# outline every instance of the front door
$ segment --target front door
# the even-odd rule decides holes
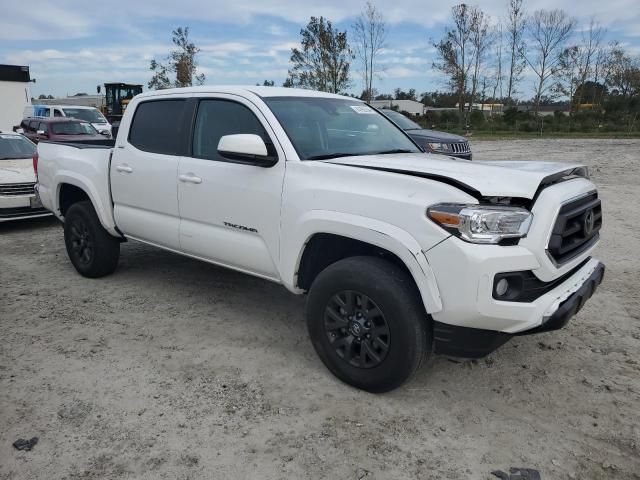
[[[278,262],[281,195],[285,169],[284,153],[272,140],[275,136],[261,113],[251,102],[232,95],[221,96],[214,98],[203,98],[199,101],[194,125],[190,156],[181,157],[178,172],[178,194],[181,220],[180,229],[181,249],[185,252],[217,263],[272,279],[278,279],[279,275],[276,266]],[[256,134],[262,137],[272,155],[277,155],[279,160],[273,167],[265,168],[251,162],[228,159],[220,155],[217,150],[218,142],[222,136],[231,134]]]
[[[125,235],[134,238],[179,251],[179,217],[177,183],[177,173],[179,156],[182,152],[184,126],[187,122],[184,116],[188,99],[171,97],[163,100],[152,100],[138,104],[129,128],[129,138],[118,137],[112,160],[110,173],[115,222]]]

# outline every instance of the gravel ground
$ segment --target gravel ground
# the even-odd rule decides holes
[[[413,381],[390,394],[372,395],[350,388],[332,377],[316,356],[307,337],[303,314],[304,298],[293,296],[277,285],[132,242],[123,245],[119,270],[110,277],[93,281],[77,275],[65,255],[61,226],[53,219],[0,224],[0,479],[197,479],[201,478],[488,479],[492,470],[525,467],[539,469],[543,479],[640,479],[640,300],[640,209],[640,140],[541,140],[529,141],[475,142],[476,159],[541,158],[587,162],[600,189],[606,222],[598,255],[607,265],[607,277],[595,296],[563,331],[515,339],[481,361],[462,361],[439,357],[421,370]],[[40,437],[32,452],[17,452],[11,445],[17,438]]]

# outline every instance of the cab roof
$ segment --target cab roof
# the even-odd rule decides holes
[[[143,93],[136,96],[138,98],[147,98],[172,94],[207,93],[222,93],[242,95],[253,94],[263,98],[274,97],[301,97],[324,98],[339,98],[360,101],[359,99],[330,93],[304,89],[280,87],[256,86],[234,86],[212,85],[210,86],[204,86],[177,88],[149,91]]]

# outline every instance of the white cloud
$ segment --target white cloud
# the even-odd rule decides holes
[[[11,39],[79,38],[88,35],[117,12],[118,19],[125,19],[124,29],[129,28],[129,24],[151,19],[164,19],[178,23],[191,20],[237,24],[247,24],[259,16],[274,17],[300,24],[305,23],[311,15],[318,16],[322,15],[336,22],[352,19],[361,11],[364,1],[325,0],[320,3],[313,0],[247,0],[232,2],[225,0],[185,0],[178,2],[171,0],[139,0],[135,2],[120,0],[93,3],[90,8],[78,8],[67,2],[52,2],[48,0],[32,0],[28,5],[12,2],[3,7],[3,15],[0,21],[0,38]],[[577,10],[575,0],[529,0],[525,6],[530,10],[541,8],[562,8],[582,19],[594,16],[604,25],[617,30],[637,31],[640,23],[640,13],[637,0],[612,0],[605,2],[598,0],[582,0]],[[374,2],[380,10],[392,24],[408,22],[430,27],[446,21],[451,7],[460,0],[426,3],[422,0],[379,0]],[[505,15],[505,0],[482,0],[480,7],[495,18]],[[280,35],[284,32],[281,26],[271,22],[265,30],[272,35]]]

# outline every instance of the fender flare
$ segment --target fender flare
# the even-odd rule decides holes
[[[75,172],[67,171],[61,171],[55,176],[54,180],[56,187],[54,202],[54,210],[57,216],[62,219],[62,213],[60,207],[60,195],[63,184],[68,184],[79,188],[85,192],[89,198],[103,227],[111,234],[121,238],[121,234],[117,231],[111,205],[101,198],[100,194],[91,181]]]
[[[304,214],[300,219],[292,235],[283,236],[281,247],[283,263],[282,279],[285,286],[290,290],[297,293],[301,291],[296,286],[297,275],[304,252],[309,241],[315,234],[324,233],[338,235],[371,244],[384,249],[396,255],[406,266],[418,287],[426,310],[428,314],[436,313],[442,310],[442,303],[435,276],[419,243],[407,231],[388,223],[366,217],[332,211],[314,210]],[[298,252],[298,256],[289,255],[285,252]]]

